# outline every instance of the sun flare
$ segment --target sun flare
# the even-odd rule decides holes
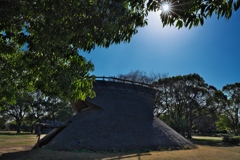
[[[169,14],[171,11],[172,6],[170,2],[165,2],[163,3],[162,3],[160,7],[161,13],[165,14]]]
[[[169,6],[168,4],[165,4],[162,6],[163,12],[168,12],[170,7]]]

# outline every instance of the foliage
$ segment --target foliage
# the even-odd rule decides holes
[[[16,103],[16,97],[19,97],[18,93],[22,92],[27,91],[32,91],[33,89],[33,84],[32,80],[28,81],[27,76],[26,63],[20,59],[23,55],[23,54],[18,47],[17,51],[12,53],[4,53],[0,54],[0,97],[1,95],[0,101],[0,105],[2,106],[8,103]]]
[[[194,122],[193,131],[201,135],[211,135],[212,133],[216,133],[217,130],[216,123],[218,120],[217,116],[217,112],[213,112],[213,113],[207,115],[203,115],[195,119]]]
[[[3,119],[12,123],[8,123],[12,129],[16,129],[18,133],[20,133],[22,128],[28,129],[30,129],[32,133],[34,131],[36,122],[40,122],[45,120],[60,121],[65,121],[74,114],[74,112],[72,106],[71,108],[69,102],[56,97],[50,97],[43,94],[42,92],[38,91],[39,92],[26,93],[19,95],[15,104],[7,104],[1,108],[0,112],[3,117],[0,120]]]
[[[5,126],[7,121],[4,117],[0,116],[0,130],[2,130],[6,128],[6,126]]]
[[[73,0],[69,1],[59,0],[58,1],[48,0],[35,1],[29,0],[0,0],[0,33],[0,68],[1,82],[1,104],[5,101],[16,101],[14,94],[24,84],[29,85],[36,90],[38,89],[48,95],[61,97],[70,100],[84,99],[89,96],[95,96],[91,89],[94,78],[88,74],[93,70],[93,64],[89,62],[79,54],[79,51],[90,51],[97,47],[108,47],[112,44],[117,44],[123,42],[129,42],[132,36],[137,33],[137,29],[146,25],[147,21],[146,17],[150,11],[157,11],[165,1],[159,0],[120,0],[116,1],[108,0],[90,0],[86,1],[80,0]],[[172,4],[172,11],[168,14],[160,14],[163,25],[174,25],[180,28],[184,26],[188,27],[202,25],[205,18],[211,16],[214,12],[220,17],[230,18],[233,11],[238,10],[240,4],[239,0],[233,1],[222,0],[220,1],[193,0],[193,1],[180,0],[178,1],[170,1]],[[18,82],[18,87],[13,83]],[[24,45],[25,50],[21,50]],[[11,82],[6,85],[6,81]],[[15,54],[20,52],[20,55]]]
[[[86,62],[85,58],[79,56],[76,51],[58,50],[64,52],[70,52],[67,54],[72,54],[67,58],[63,57],[54,53],[44,54],[27,51],[22,51],[21,52],[19,48],[15,53],[10,53],[0,54],[1,66],[0,64],[1,84],[1,88],[2,100],[1,98],[2,104],[5,101],[14,101],[16,97],[15,93],[20,90],[24,90],[24,92],[30,92],[37,89],[41,91],[50,96],[58,96],[67,99],[71,99],[80,98],[84,99],[87,96],[94,96],[93,92],[91,90],[92,86],[91,82],[95,79],[93,77],[89,76],[88,72],[92,70],[93,66],[91,62]]]
[[[129,73],[125,74],[120,74],[119,73],[118,78],[129,80],[132,81],[145,83],[147,84],[151,84],[159,79],[163,77],[167,77],[167,74],[164,74],[162,75],[158,73],[159,74],[154,73],[148,74],[146,72],[138,70],[134,70],[136,71],[130,71]]]
[[[224,86],[222,90],[226,94],[228,98],[228,102],[223,110],[223,114],[228,117],[227,118],[229,121],[230,119],[231,125],[229,127],[231,128],[235,135],[238,135],[240,132],[240,83],[237,83],[233,84],[228,84]]]
[[[0,111],[3,116],[4,117],[8,119],[13,120],[16,122],[17,128],[17,133],[20,133],[24,118],[28,113],[30,108],[31,102],[32,101],[31,98],[30,94],[26,93],[19,93],[18,96],[19,96],[15,104],[9,104],[4,106]]]
[[[155,101],[155,105],[154,114],[157,116],[165,117],[166,122],[176,130],[184,136],[186,131],[188,137],[191,138],[191,133],[195,123],[197,123],[199,119],[207,115],[212,115],[216,111],[217,111],[222,104],[221,100],[222,96],[221,92],[214,87],[206,84],[202,77],[197,74],[191,74],[183,76],[176,76],[168,78],[159,79],[157,84],[158,86],[158,92]]]
[[[216,123],[217,130],[220,132],[229,131],[227,132],[231,133],[233,127],[231,121],[231,120],[228,116],[224,114],[220,114],[218,118],[219,119]]]
[[[61,100],[61,99],[55,97],[51,97],[46,100],[46,104],[45,104],[47,115],[46,115],[41,119],[42,121],[46,120],[57,121],[65,121],[72,116],[73,116],[74,112],[74,111],[69,102]]]
[[[238,0],[216,0],[218,1],[210,0],[186,0],[170,1],[172,0],[166,2],[169,2],[171,6],[170,7],[171,9],[169,13],[165,13],[161,14],[160,15],[163,25],[164,26],[168,25],[172,25],[178,27],[178,28],[187,27],[190,29],[193,26],[203,25],[206,18],[211,17],[214,13],[216,14],[218,18],[223,17],[227,18],[228,20],[231,16],[233,12],[238,10],[240,5],[240,1]],[[149,0],[148,5],[149,8],[154,10],[158,10],[161,6],[158,5],[167,1],[163,0]]]
[[[228,143],[231,144],[236,145],[240,143],[240,136],[230,136],[228,135],[223,137],[223,141],[224,143]]]
[[[157,84],[159,90],[157,94],[154,113],[168,124],[177,131],[184,135],[186,131],[189,137],[191,137],[191,133],[193,128],[196,132],[213,132],[215,129],[219,132],[223,132],[228,131],[229,133],[233,132],[235,135],[239,135],[240,124],[239,126],[240,108],[240,91],[240,83],[230,84],[223,87],[223,91],[217,90],[215,87],[207,85],[204,81],[199,75],[195,74],[191,74],[189,75],[181,76],[177,76],[173,77],[160,79]]]

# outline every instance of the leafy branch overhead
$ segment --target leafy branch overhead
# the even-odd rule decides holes
[[[1,83],[1,93],[13,90],[18,90],[18,87],[24,84],[30,84],[31,89],[38,89],[46,94],[53,95],[57,95],[69,99],[84,99],[95,94],[91,90],[94,79],[89,72],[93,71],[93,64],[80,55],[79,53],[83,51],[91,52],[95,47],[108,47],[113,44],[118,44],[122,42],[129,42],[132,36],[137,33],[139,27],[144,27],[147,23],[147,16],[149,12],[159,10],[165,1],[155,0],[120,0],[116,1],[108,0],[73,0],[69,1],[63,0],[0,0],[0,71],[1,77],[6,77],[0,79]],[[170,0],[171,8],[170,12],[160,15],[163,26],[169,25],[173,25],[179,28],[197,26],[204,23],[204,19],[211,16],[214,12],[220,17],[231,18],[232,12],[239,9],[240,1],[226,0],[211,0],[207,1],[203,0],[177,0],[179,1]],[[15,84],[17,81],[18,86],[12,85],[3,86],[7,81],[11,84]],[[3,68],[10,68],[7,70]],[[25,46],[24,50],[21,49]]]
[[[114,43],[119,43],[123,41],[129,42],[132,36],[137,33],[137,28],[145,26],[148,23],[146,17],[150,11],[157,11],[161,9],[161,4],[167,1],[171,6],[171,11],[166,14],[160,14],[160,16],[164,26],[169,25],[174,25],[180,28],[184,27],[198,26],[199,24],[203,25],[205,17],[211,17],[214,12],[220,17],[231,18],[232,12],[238,10],[240,4],[240,0],[177,0],[121,0],[117,1],[107,0],[102,1],[98,0],[87,0],[89,1],[77,0],[67,1],[61,0],[57,1],[45,0],[40,1],[20,0],[10,1],[12,0],[1,0],[0,11],[0,29],[5,31],[6,33],[5,37],[14,37],[14,40],[20,44],[27,42],[30,50],[36,50],[40,51],[47,46],[51,47],[48,50],[53,51],[57,49],[55,45],[66,47],[71,44],[73,48],[79,48],[82,50],[89,52],[97,46],[104,47],[108,47]],[[24,35],[21,31],[24,26],[30,34]]]
[[[160,14],[161,19],[164,26],[168,25],[172,26],[171,25],[175,26],[179,28],[185,27],[189,27],[189,29],[193,26],[203,25],[206,18],[210,17],[214,14],[216,14],[218,18],[225,17],[223,18],[229,19],[232,15],[233,12],[238,10],[240,5],[240,1],[238,0],[167,0],[171,7],[171,10],[166,14]],[[147,5],[149,10],[153,10],[155,11],[160,9],[161,4],[167,2],[164,0],[149,0]]]

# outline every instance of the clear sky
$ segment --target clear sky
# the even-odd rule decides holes
[[[197,73],[210,85],[212,85],[220,89],[227,84],[232,84],[240,81],[240,11],[237,11],[228,21],[223,18],[219,20],[214,16],[206,20],[203,26],[195,27],[188,29],[183,28],[179,30],[174,27],[162,27],[162,24],[157,13],[151,13],[148,18],[148,26],[139,29],[137,34],[133,36],[130,43],[124,43],[110,46],[109,48],[97,48],[89,54],[85,53],[79,53],[94,63],[95,69],[93,74],[97,76],[116,76],[120,74],[126,74],[135,70],[145,71],[147,73],[167,73],[169,77],[173,76],[190,74],[191,73]]]

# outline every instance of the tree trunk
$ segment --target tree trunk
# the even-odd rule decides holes
[[[190,107],[188,117],[187,116],[188,121],[187,126],[187,138],[191,139],[192,137],[192,120],[193,122],[192,117],[192,110]]]
[[[35,124],[32,124],[31,127],[31,132],[30,130],[31,134],[32,134],[34,130],[35,126]]]
[[[190,120],[189,123],[187,133],[187,138],[191,139],[192,137],[192,120]]]
[[[22,122],[21,121],[17,121],[17,133],[21,133]]]
[[[235,128],[236,126],[236,131],[235,136],[238,136],[239,134],[239,119],[238,115],[239,111],[239,108],[237,108],[236,111],[236,116],[235,114],[236,118],[236,123]]]

